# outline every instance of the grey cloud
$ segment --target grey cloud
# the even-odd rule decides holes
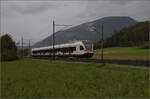
[[[125,5],[132,2],[137,1],[139,0],[105,0],[115,4]],[[145,1],[146,1],[147,0],[145,0]]]
[[[142,2],[146,1],[150,1],[150,0],[90,0],[92,1],[88,0],[78,0],[81,1],[88,1],[90,3],[94,1],[95,2],[106,2],[118,5],[126,5],[126,4],[138,1],[144,1]]]
[[[12,12],[16,12],[22,14],[34,14],[43,12],[48,10],[49,9],[55,9],[60,8],[64,6],[66,6],[66,4],[58,2],[50,1],[52,2],[45,2],[47,1],[43,2],[42,1],[36,2],[31,1],[29,2],[30,1],[26,2],[28,1],[23,2],[15,1],[17,2],[13,1],[15,2],[2,2],[2,8],[3,6],[5,10],[6,8],[6,11],[11,13]]]
[[[17,7],[9,7],[9,10],[13,12],[14,12],[14,11],[19,13],[22,14],[34,14],[42,12],[48,10],[48,8],[46,7],[19,7],[15,6]]]
[[[34,0],[30,1],[30,0],[19,2],[19,1],[11,0],[14,1],[15,2],[6,2],[4,3],[4,7],[8,7],[7,12],[11,11],[10,12],[10,13],[12,12],[16,12],[22,14],[34,14],[43,12],[48,10],[49,9],[53,9],[57,8],[57,9],[62,7],[65,6],[70,6],[64,2],[66,1],[64,0],[59,0],[59,2],[56,0],[55,2],[51,0],[47,0],[39,1]],[[118,5],[118,4],[121,5],[125,5],[132,2],[136,1],[140,1],[138,0],[96,0],[92,1],[86,0],[67,0],[67,2],[75,1],[79,1],[86,2],[90,4],[92,2],[107,2]],[[148,1],[146,0],[141,0],[144,1]],[[10,1],[12,1],[10,0],[8,0]],[[80,6],[82,6],[81,4]]]

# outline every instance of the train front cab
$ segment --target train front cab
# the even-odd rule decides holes
[[[88,41],[82,41],[82,44],[78,47],[80,51],[80,53],[81,53],[83,54],[79,56],[82,58],[89,58],[93,56],[93,44]]]

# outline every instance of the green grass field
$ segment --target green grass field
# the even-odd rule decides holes
[[[149,60],[149,49],[140,49],[136,47],[114,47],[110,48],[105,48],[104,51],[104,59],[112,59],[125,60],[123,59],[128,60]],[[101,50],[97,49],[99,50],[95,50],[94,52],[94,56],[92,58],[96,59],[100,59],[101,57]]]
[[[137,98],[135,97],[142,98],[148,98],[149,90],[149,68],[144,67],[124,66],[117,65],[113,64],[88,63],[83,63],[75,62],[77,63],[59,61],[37,60],[31,60],[25,59],[27,60],[20,60],[8,62],[2,62],[2,76],[1,74],[2,80],[1,82],[2,86],[2,90],[1,90],[3,99],[4,98],[18,98],[16,97],[25,98],[41,98],[39,97],[46,98],[111,98]]]

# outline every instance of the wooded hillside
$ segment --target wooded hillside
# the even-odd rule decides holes
[[[134,25],[133,26],[125,27],[121,30],[119,31],[117,31],[109,37],[104,40],[104,47],[122,46],[141,46],[145,44],[148,46],[149,36],[149,22],[147,21],[143,22],[138,22]],[[100,48],[101,44],[101,41],[98,42],[97,41],[94,45],[96,46],[94,47],[95,49]]]

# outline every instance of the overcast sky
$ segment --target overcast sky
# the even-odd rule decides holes
[[[8,0],[10,1],[1,1],[1,35],[7,33],[11,34],[13,38],[16,42],[20,41],[22,35],[26,39],[26,43],[28,39],[31,39],[32,43],[34,43],[43,39],[52,34],[52,21],[55,20],[57,25],[58,24],[74,25],[73,26],[86,22],[87,22],[101,18],[111,16],[128,16],[133,18],[138,21],[141,21],[150,20],[150,0],[96,0],[92,1],[84,0],[68,0],[64,1],[60,0],[56,1],[50,0],[52,1],[44,0],[46,1],[38,0],[34,1],[34,0],[30,1],[26,0],[22,1],[14,1]],[[56,30],[63,28],[57,27],[56,26]]]

